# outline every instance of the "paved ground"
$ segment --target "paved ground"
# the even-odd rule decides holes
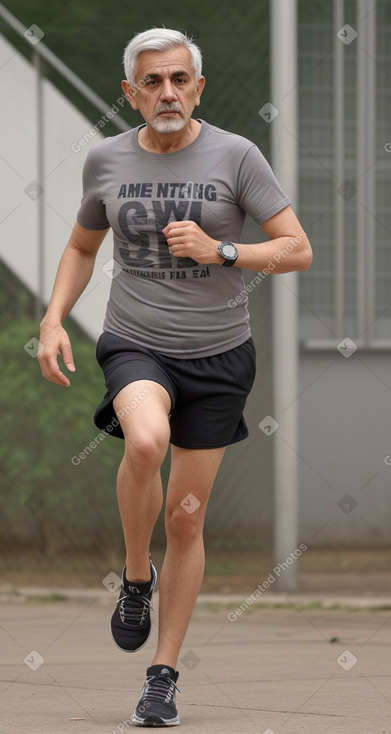
[[[307,597],[277,597],[269,595],[267,605],[289,599],[290,609],[251,608],[239,616],[235,611],[244,597],[219,597],[197,605],[181,655],[178,700],[182,731],[188,733],[223,734],[317,734],[389,734],[391,730],[391,599],[365,600],[365,604],[378,607],[376,611],[361,609],[356,611],[311,609],[311,599]],[[112,642],[107,630],[114,594],[91,590],[87,593],[76,592],[66,601],[48,602],[28,600],[29,593],[4,598],[0,608],[0,690],[0,732],[42,734],[120,734],[131,730],[129,716],[138,699],[146,667],[150,662],[156,639],[156,617],[152,636],[146,647],[133,656],[122,653]],[[323,601],[356,607],[362,600],[335,598]]]

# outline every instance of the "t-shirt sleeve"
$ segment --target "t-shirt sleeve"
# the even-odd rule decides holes
[[[105,229],[111,227],[106,214],[106,208],[102,200],[98,185],[98,181],[91,158],[91,151],[90,151],[84,164],[82,176],[83,190],[83,194],[79,210],[77,214],[77,220],[80,225],[86,229],[97,230]]]
[[[238,176],[238,202],[241,208],[259,224],[261,224],[290,204],[291,202],[279,185],[269,164],[255,144],[246,153],[241,163]]]

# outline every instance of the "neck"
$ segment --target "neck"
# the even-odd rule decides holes
[[[141,147],[149,152],[162,153],[170,153],[181,149],[192,143],[197,137],[201,129],[201,123],[191,117],[186,126],[179,131],[171,133],[160,133],[154,129],[147,123],[145,127],[140,130],[138,136],[138,141]]]

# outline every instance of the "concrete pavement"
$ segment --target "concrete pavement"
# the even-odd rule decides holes
[[[249,608],[234,617],[244,597],[199,599],[180,657],[178,706],[181,719],[180,731],[188,733],[223,734],[317,734],[391,734],[391,608],[390,600],[381,598],[377,611],[361,610],[356,611],[311,609],[311,598],[297,595],[291,598],[289,609],[271,609],[261,605]],[[120,734],[133,730],[129,717],[139,697],[146,669],[152,657],[157,634],[155,613],[152,635],[146,646],[136,654],[125,654],[115,647],[109,633],[109,618],[116,594],[90,590],[86,593],[66,591],[67,601],[48,602],[28,600],[28,592],[16,596],[2,596],[0,630],[0,731],[9,733],[28,732],[32,734]],[[266,600],[268,605],[283,599],[270,594]],[[376,606],[376,600],[365,599],[366,605]],[[349,606],[355,606],[354,600],[348,598]]]

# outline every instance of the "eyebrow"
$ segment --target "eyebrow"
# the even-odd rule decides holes
[[[149,73],[144,76],[144,80],[150,79],[152,80],[156,80],[161,79],[161,74],[157,73]],[[171,78],[182,76],[190,77],[189,73],[185,70],[178,70],[180,71],[176,71],[171,74]]]

